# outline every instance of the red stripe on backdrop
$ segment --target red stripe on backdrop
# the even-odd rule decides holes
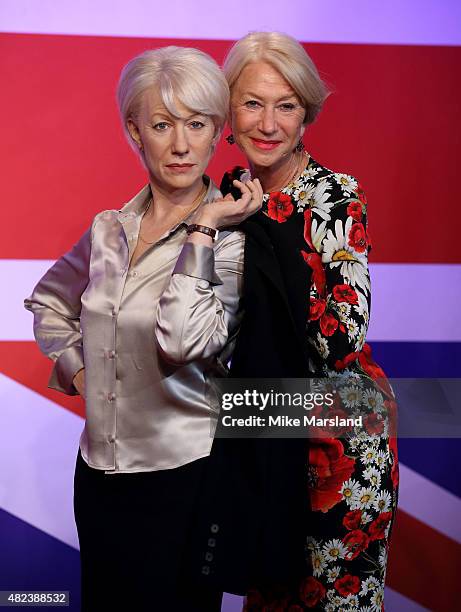
[[[197,46],[221,61],[230,44],[224,41],[209,41],[0,34],[2,98],[2,176],[0,191],[5,225],[0,248],[0,258],[57,258],[79,237],[99,209],[118,208],[145,182],[144,173],[125,142],[119,124],[114,95],[119,72],[128,59],[145,49],[170,44]],[[317,124],[308,130],[305,140],[313,156],[320,162],[339,171],[348,171],[358,176],[367,191],[370,205],[371,234],[374,242],[373,261],[400,262],[461,262],[461,253],[457,246],[457,228],[461,220],[461,212],[456,203],[457,153],[461,144],[458,110],[461,88],[459,79],[454,78],[461,68],[461,47],[310,44],[306,46],[326,78],[335,88]],[[209,173],[218,180],[224,169],[241,159],[236,148],[222,143]]]
[[[459,569],[461,565],[461,545],[403,511],[399,509],[396,519],[392,535],[388,570],[386,582],[388,586],[435,612],[445,612],[459,609],[460,598],[459,593]],[[436,499],[427,502],[437,504]]]
[[[80,396],[70,396],[46,387],[52,368],[52,362],[44,357],[35,342],[6,342],[0,342],[0,372],[5,375],[80,416],[84,417],[85,413],[84,402]]]

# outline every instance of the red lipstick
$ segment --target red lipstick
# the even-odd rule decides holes
[[[271,140],[264,140],[255,138],[251,138],[251,140],[256,147],[261,149],[264,150],[272,150],[274,149],[281,144],[281,141]]]

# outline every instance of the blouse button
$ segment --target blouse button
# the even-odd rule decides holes
[[[114,359],[116,355],[116,351],[114,350],[110,350],[112,351],[109,351],[108,355],[109,359]]]
[[[116,398],[116,397],[115,393],[112,392],[108,394],[107,398],[109,402],[113,402]]]

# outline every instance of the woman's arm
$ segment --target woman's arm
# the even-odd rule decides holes
[[[155,334],[160,350],[169,362],[180,365],[199,359],[205,359],[219,353],[224,347],[229,337],[236,328],[240,319],[239,303],[242,292],[244,234],[235,230],[218,242],[214,248],[191,242],[185,244],[176,265],[169,283],[164,292],[158,306],[156,319]]]
[[[76,395],[77,391],[73,384],[74,376],[84,367],[82,337],[80,329],[81,296],[89,282],[89,268],[91,245],[91,230],[89,229],[72,249],[58,260],[46,273],[35,287],[31,296],[24,301],[24,306],[34,314],[34,335],[41,351],[55,362],[48,386],[69,395]]]
[[[310,291],[310,315],[308,329],[309,339],[323,362],[331,369],[340,370],[356,359],[364,344],[369,321],[369,313],[371,300],[368,264],[368,252],[370,248],[367,230],[366,200],[362,190],[359,189],[335,203],[330,212],[330,219],[326,221],[313,211],[304,214],[307,236],[310,240],[311,252],[304,255],[306,260],[313,268],[312,281]]]

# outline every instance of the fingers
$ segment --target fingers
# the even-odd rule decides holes
[[[234,185],[240,189],[242,193],[242,197],[240,200],[242,207],[247,208],[252,214],[262,207],[263,190],[259,179],[254,179],[254,180],[243,183],[239,181],[234,181]],[[250,199],[246,196],[250,193]]]

